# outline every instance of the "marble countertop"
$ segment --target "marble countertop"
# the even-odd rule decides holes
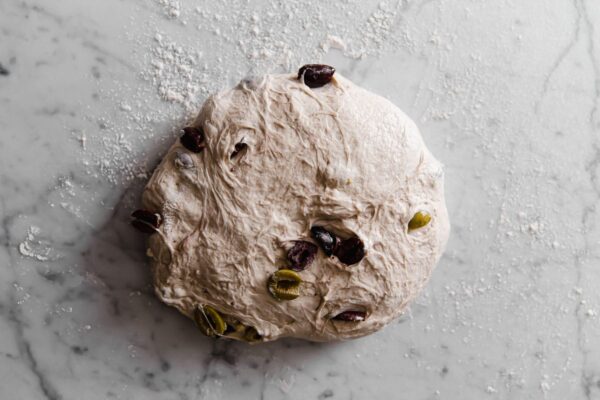
[[[496,0],[404,0],[323,2],[138,0],[64,1],[21,0],[0,3],[0,399],[562,399],[600,399],[600,23],[600,2],[592,0]],[[128,224],[128,214],[135,208],[148,173],[184,124],[210,92],[233,83],[248,74],[296,70],[301,63],[324,60],[356,82],[389,98],[416,120],[430,149],[446,166],[446,193],[453,229],[448,248],[426,290],[401,319],[377,334],[351,342],[319,344],[290,340],[256,346],[204,339],[190,322],[153,296],[143,240]]]

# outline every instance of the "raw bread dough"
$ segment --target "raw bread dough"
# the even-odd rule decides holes
[[[316,89],[309,88],[293,74],[273,75],[243,80],[235,88],[215,94],[207,100],[193,125],[204,130],[206,148],[200,153],[189,152],[178,140],[170,149],[148,183],[143,196],[143,208],[160,213],[164,221],[157,233],[150,236],[148,253],[152,259],[155,289],[159,298],[191,318],[199,305],[211,306],[227,318],[255,328],[265,342],[287,336],[322,341],[360,337],[378,330],[398,316],[423,287],[442,253],[449,234],[449,222],[444,201],[442,165],[426,149],[416,125],[400,110],[389,101],[355,85],[336,73],[331,83]],[[315,225],[324,226],[343,237],[358,236],[364,243],[366,255],[358,264],[348,266],[319,250],[313,263],[299,275],[303,278],[300,297],[290,301],[277,301],[267,290],[268,276],[288,264],[286,255],[295,240],[312,241],[310,228]],[[408,232],[407,225],[417,211],[427,211],[433,219],[424,228]],[[348,310],[366,311],[366,320],[358,322],[334,321],[331,317]],[[235,155],[235,145],[244,142],[247,148]]]

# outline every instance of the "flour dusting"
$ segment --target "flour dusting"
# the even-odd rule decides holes
[[[402,1],[381,1],[377,7],[367,7],[360,1],[347,1],[334,4],[304,0],[292,2],[268,1],[255,4],[243,1],[215,2],[209,8],[191,5],[175,0],[154,0],[156,8],[150,18],[144,18],[145,35],[135,34],[128,37],[140,51],[132,55],[141,83],[138,87],[123,87],[118,90],[104,91],[103,95],[114,100],[116,107],[115,114],[99,119],[100,132],[94,135],[81,133],[76,139],[80,141],[84,155],[83,163],[90,174],[120,186],[146,180],[155,164],[156,151],[144,154],[148,141],[161,148],[175,136],[180,128],[193,118],[208,95],[231,85],[245,76],[294,71],[307,62],[320,62],[328,52],[337,51],[349,58],[360,59],[370,56],[376,57],[387,49],[395,47],[408,48],[410,40],[405,34],[394,35],[395,30],[400,29],[400,14],[406,6]],[[347,24],[345,19],[336,18],[340,14],[360,21],[356,26]],[[132,18],[132,23],[137,30],[141,21]],[[185,33],[173,28],[185,26]]]
[[[56,259],[57,257],[49,241],[39,238],[42,229],[37,226],[31,226],[28,231],[26,238],[17,246],[22,256],[32,258],[38,261],[48,261]]]

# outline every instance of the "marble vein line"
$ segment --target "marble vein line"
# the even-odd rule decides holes
[[[135,71],[135,68],[128,62],[122,58],[105,49],[101,47],[96,43],[86,40],[81,42],[82,46],[90,49],[104,56],[114,60],[131,71]]]
[[[62,399],[45,374],[39,367],[38,363],[31,348],[31,344],[25,335],[25,324],[22,313],[14,296],[14,291],[9,289],[8,306],[8,320],[12,322],[14,327],[14,335],[19,351],[20,358],[36,379],[38,382],[40,391],[46,400],[58,400]],[[9,263],[13,268],[16,263],[14,253],[9,250],[10,241],[10,230],[9,225],[11,220],[15,218],[17,214],[7,215],[5,201],[2,197],[1,201],[3,218],[2,223],[3,236],[5,237],[5,250],[9,259]],[[16,280],[15,276],[12,280]]]
[[[582,14],[576,2],[580,0],[575,0],[574,6],[576,12],[575,25],[575,29],[573,35],[565,47],[560,52],[550,68],[549,72],[545,75],[542,87],[542,91],[535,105],[535,110],[536,114],[539,114],[539,110],[542,102],[548,90],[550,81],[553,75],[563,62],[577,43],[580,35]]]
[[[596,118],[598,110],[598,102],[600,99],[600,69],[594,53],[595,49],[594,36],[594,27],[590,19],[585,1],[583,0],[576,0],[576,4],[578,11],[584,22],[587,35],[587,51],[594,75],[593,81],[594,92],[588,118],[590,127],[591,139],[593,153],[589,162],[586,163],[585,168],[590,176],[590,183],[592,188],[596,193],[595,199],[585,205],[582,215],[581,225],[584,238],[584,246],[580,254],[576,255],[575,263],[577,270],[577,285],[580,286],[584,278],[582,268],[582,258],[589,256],[591,248],[589,232],[589,222],[595,211],[595,206],[600,196],[600,192],[597,186],[597,175],[596,170],[600,162],[600,146],[596,137]],[[575,309],[575,315],[577,319],[577,345],[582,357],[581,374],[580,383],[587,400],[591,400],[594,372],[588,371],[589,365],[589,351],[585,346],[583,313],[581,311],[581,305],[579,302]]]
[[[589,17],[585,3],[581,0],[584,19],[587,29],[589,39],[587,49],[594,73],[594,91],[593,106],[589,114],[589,120],[592,146],[594,152],[589,163],[586,164],[586,169],[590,176],[593,189],[597,192],[597,197],[600,197],[600,188],[598,180],[597,171],[600,164],[600,139],[598,139],[597,125],[598,123],[598,106],[600,99],[600,61],[596,59],[594,37],[594,27]]]
[[[20,337],[19,342],[20,351],[31,371],[38,380],[40,389],[45,398],[49,400],[59,400],[63,399],[50,382],[45,373],[40,369],[31,349],[31,346],[28,340],[24,339],[23,332],[23,325],[15,314],[14,318],[17,323],[17,333]]]
[[[0,63],[0,75],[4,76],[8,76],[10,73],[10,71]]]
[[[581,8],[588,35],[588,43],[587,50],[594,73],[594,90],[593,107],[589,115],[589,121],[593,132],[595,127],[594,123],[596,118],[595,118],[598,111],[598,101],[600,101],[600,67],[596,58],[595,52],[594,33],[594,25],[593,25],[587,10],[586,4],[583,0],[579,0],[580,2]]]
[[[581,307],[582,307],[581,302],[577,302],[574,312],[577,328],[577,336],[576,341],[578,350],[581,354],[582,360],[580,376],[580,383],[587,400],[591,400],[590,382],[585,369],[588,362],[588,352],[585,348],[584,343],[584,339],[583,328],[584,322],[582,318]],[[575,264],[577,272],[577,286],[579,287],[582,281],[581,259],[581,255],[575,255]]]

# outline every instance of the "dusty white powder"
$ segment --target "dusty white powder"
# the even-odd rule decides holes
[[[131,35],[128,39],[134,42],[139,51],[130,57],[140,72],[139,86],[103,94],[113,99],[119,122],[110,116],[101,120],[101,135],[90,132],[77,136],[85,151],[83,163],[90,173],[113,184],[125,186],[146,181],[158,153],[177,135],[178,129],[192,117],[207,95],[246,75],[268,72],[293,71],[306,62],[319,62],[328,52],[337,52],[354,59],[377,57],[391,49],[424,60],[422,82],[414,100],[414,109],[422,109],[419,123],[452,123],[445,139],[445,147],[472,146],[474,163],[486,157],[504,165],[512,165],[515,154],[512,148],[498,144],[513,126],[502,119],[502,112],[524,96],[520,93],[509,93],[501,87],[494,86],[493,70],[489,56],[479,48],[466,55],[453,51],[455,42],[466,39],[465,32],[442,24],[440,15],[453,12],[455,3],[445,0],[434,2],[384,1],[374,7],[366,6],[364,2],[348,0],[333,3],[300,1],[290,2],[267,1],[257,2],[235,1],[211,4],[210,9],[173,0],[155,0],[151,5],[156,13],[152,18],[134,21],[136,33],[144,25],[145,36]],[[489,168],[481,172],[483,190],[501,206],[499,215],[490,215],[486,231],[494,241],[493,250],[506,254],[506,260],[500,263],[496,256],[485,256],[478,260],[466,259],[462,253],[449,251],[448,258],[458,263],[469,262],[481,269],[497,271],[487,280],[469,279],[444,285],[441,291],[454,308],[454,313],[431,316],[442,323],[435,326],[448,334],[482,332],[481,320],[494,322],[483,317],[474,318],[481,303],[499,304],[498,299],[513,296],[523,300],[512,313],[523,314],[533,306],[544,312],[548,311],[530,288],[511,287],[511,274],[520,273],[530,260],[526,255],[510,252],[515,248],[545,249],[556,252],[564,250],[567,242],[548,218],[552,213],[530,192],[524,193],[531,178],[516,176],[514,167],[508,167],[506,184],[484,181]],[[413,18],[422,12],[429,12],[426,26],[403,19],[406,12]],[[528,163],[515,168],[528,171],[539,179],[544,179],[548,171],[530,168]],[[540,385],[544,392],[562,377],[544,375]],[[507,386],[524,382],[517,371],[507,379]],[[467,233],[481,228],[462,220],[461,227]],[[596,309],[585,307],[580,312],[588,318],[596,317]],[[472,10],[459,10],[461,18],[473,18]],[[530,120],[529,116],[511,115],[514,121]],[[448,59],[463,57],[459,68]],[[490,331],[489,337],[498,339],[500,332]],[[502,42],[489,52],[504,50]],[[134,146],[143,140],[153,145]],[[515,31],[515,39],[521,42],[522,36]],[[448,325],[458,322],[462,328]]]
[[[22,256],[29,257],[39,261],[47,261],[56,259],[57,255],[51,246],[49,241],[38,238],[42,230],[37,226],[30,226],[30,227],[25,238],[18,246],[19,251]]]
[[[142,71],[140,76],[155,88],[160,99],[166,102],[175,103],[181,106],[186,115],[196,112],[201,88],[208,80],[208,76],[200,71],[199,62],[202,57],[201,51],[184,47],[171,40],[166,39],[162,34],[156,32],[150,53],[149,68]]]
[[[166,16],[170,17],[171,18],[175,18],[175,19],[179,17],[181,12],[181,6],[180,1],[176,0],[157,0],[159,5],[161,5]]]
[[[351,59],[375,56],[392,47],[411,47],[410,41],[405,34],[394,35],[394,29],[398,27],[400,13],[407,6],[401,1],[383,1],[375,7],[356,0],[332,3],[307,1],[283,2],[273,0],[257,3],[243,1],[215,2],[208,8],[188,4],[175,0],[154,0],[154,14],[142,21],[134,18],[129,39],[137,49],[130,60],[139,70],[140,83],[137,87],[126,86],[114,91],[99,90],[103,96],[115,100],[117,120],[114,115],[98,118],[99,132],[75,135],[84,152],[83,163],[90,174],[120,186],[147,179],[149,172],[154,166],[156,152],[140,155],[140,149],[150,148],[147,144],[137,145],[142,142],[162,143],[161,148],[176,135],[179,128],[192,118],[208,95],[248,75],[294,71],[307,62],[319,62],[327,52],[338,51]],[[140,9],[140,16],[148,13],[148,9]],[[165,130],[157,131],[157,126],[168,126]],[[357,24],[348,24],[348,18],[355,20]],[[139,34],[140,29],[145,31],[144,35]],[[178,27],[185,26],[183,33]]]

